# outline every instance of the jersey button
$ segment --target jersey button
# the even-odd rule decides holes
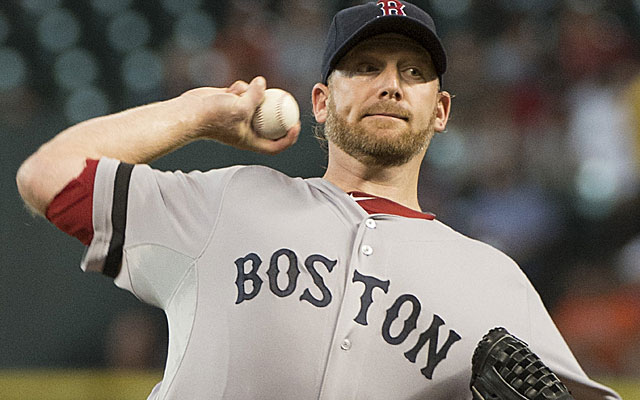
[[[350,350],[350,349],[352,345],[351,341],[348,339],[344,339],[340,346],[341,349],[346,351]]]
[[[376,221],[372,219],[367,219],[365,222],[366,227],[370,229],[375,229],[376,227]]]
[[[361,251],[364,255],[369,256],[373,254],[373,249],[371,246],[367,245],[363,245],[361,248]]]

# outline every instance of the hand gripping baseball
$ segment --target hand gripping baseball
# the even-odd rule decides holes
[[[240,149],[270,154],[277,154],[295,143],[300,131],[300,126],[299,122],[289,129],[286,135],[277,140],[270,140],[259,135],[252,126],[252,118],[256,110],[263,100],[265,95],[266,83],[264,77],[256,77],[249,83],[242,81],[237,81],[227,88],[201,88],[190,90],[181,96],[187,100],[191,106],[195,107],[199,116],[199,128],[196,134],[199,138],[213,139]]]

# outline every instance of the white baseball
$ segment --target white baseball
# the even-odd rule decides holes
[[[297,102],[291,94],[281,89],[271,88],[265,90],[264,100],[258,107],[253,117],[252,122],[253,128],[257,133],[263,137],[274,140],[282,137],[286,135],[287,131],[297,123],[299,119],[299,108]]]

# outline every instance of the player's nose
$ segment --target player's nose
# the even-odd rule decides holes
[[[378,92],[378,99],[390,99],[398,101],[403,98],[403,94],[400,81],[401,77],[397,68],[389,66],[382,71],[376,80],[379,87],[377,88]]]

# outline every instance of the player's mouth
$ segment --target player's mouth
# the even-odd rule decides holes
[[[404,121],[408,121],[408,117],[405,116],[400,114],[392,113],[369,113],[364,115],[364,117],[375,117],[388,118],[392,118],[399,119]]]
[[[379,102],[366,107],[362,111],[361,118],[363,119],[369,117],[392,120],[392,119],[404,121],[409,121],[411,117],[411,112],[403,107],[401,105],[389,102]]]

